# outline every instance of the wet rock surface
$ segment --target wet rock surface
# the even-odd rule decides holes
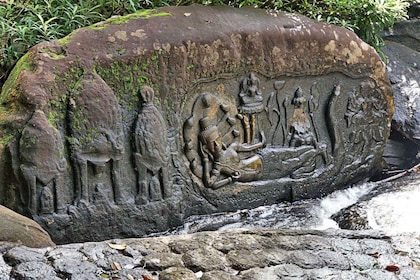
[[[413,17],[412,19],[395,23],[392,29],[383,33],[383,37],[385,41],[385,46],[382,50],[387,59],[387,72],[392,85],[394,97],[395,111],[393,117],[393,128],[405,137],[419,145],[420,143],[420,133],[419,129],[420,117],[420,92],[419,88],[420,74],[420,18]]]
[[[237,229],[221,232],[204,232],[187,235],[151,238],[110,240],[102,242],[78,243],[40,249],[0,244],[2,255],[0,259],[0,279],[158,279],[162,280],[211,279],[376,279],[420,279],[420,236],[406,234],[391,236],[380,232],[335,230],[319,231],[301,230]]]
[[[358,202],[334,214],[332,217],[338,224],[340,228],[354,230],[378,229],[401,232],[412,230],[420,231],[420,223],[418,223],[416,217],[420,214],[420,210],[417,205],[418,201],[415,199],[420,196],[420,187],[419,189],[420,176],[418,166],[407,171],[394,176],[405,175],[400,178],[389,182],[377,183],[377,187],[373,189],[366,195],[360,198]],[[407,229],[407,225],[410,225],[410,229]]]

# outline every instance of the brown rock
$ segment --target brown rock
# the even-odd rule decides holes
[[[54,242],[51,239],[47,232],[40,227],[37,223],[32,220],[17,213],[5,207],[0,205],[0,241],[5,241],[14,243],[22,245],[29,247],[40,248],[44,247],[55,246]]]

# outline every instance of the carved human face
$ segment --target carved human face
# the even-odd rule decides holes
[[[220,156],[220,155],[222,151],[222,139],[220,135],[218,135],[216,139],[207,143],[207,147],[210,153],[216,157]]]

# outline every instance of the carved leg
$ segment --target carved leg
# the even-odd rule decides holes
[[[149,192],[148,187],[149,189],[147,178],[147,171],[146,167],[142,164],[142,159],[141,155],[136,153],[134,156],[135,158],[135,162],[137,171],[138,181],[138,192],[136,198],[136,203],[141,204],[145,204],[148,202],[149,198]]]
[[[80,187],[81,195],[80,200],[85,203],[89,203],[89,195],[88,176],[88,170],[87,172],[88,163],[87,161],[81,160],[80,162],[79,160],[80,175],[80,179],[81,183]]]
[[[62,175],[57,175],[54,180],[55,199],[56,203],[56,209],[57,213],[61,214],[65,213],[66,209],[65,205],[66,203],[65,199],[66,197],[65,190],[64,192],[63,185]]]
[[[124,202],[123,199],[121,191],[120,174],[120,165],[119,160],[112,160],[111,173],[112,171],[112,185],[114,193],[114,199],[115,203],[120,204]]]
[[[159,173],[155,174],[154,176],[153,173],[151,178],[149,181],[149,196],[151,201],[158,201],[162,199],[162,196],[161,183],[159,179]]]
[[[37,181],[36,177],[31,170],[24,167],[22,169],[23,178],[24,177],[27,184],[28,190],[28,202],[27,200],[28,205],[27,206],[31,214],[34,215],[38,214],[38,203],[36,185]]]
[[[163,188],[162,186],[163,197],[164,199],[168,198],[172,196],[172,184],[169,180],[168,175],[168,171],[164,169],[166,168],[161,168],[159,172],[162,178],[161,177]]]
[[[238,118],[241,120],[244,130],[244,142],[250,144],[251,142],[251,131],[249,119],[247,116],[240,114],[238,114]]]

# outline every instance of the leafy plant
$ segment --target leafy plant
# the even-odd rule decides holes
[[[367,42],[371,44],[379,51],[384,42],[379,35],[379,30],[391,27],[395,21],[406,18],[409,1],[401,0],[281,0],[274,1],[266,0],[100,0],[96,1],[80,0],[0,0],[0,82],[5,79],[6,75],[20,57],[32,46],[42,41],[55,39],[63,37],[78,28],[90,25],[116,15],[123,15],[135,12],[139,10],[171,5],[188,5],[194,3],[209,5],[228,5],[237,7],[250,6],[258,8],[276,9],[303,14],[311,18],[346,27],[353,30]]]

